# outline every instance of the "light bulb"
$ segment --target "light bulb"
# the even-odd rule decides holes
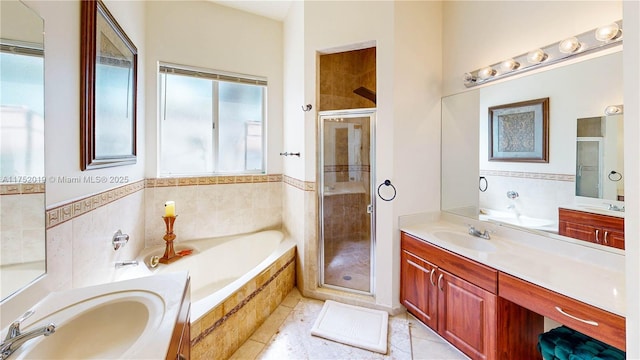
[[[559,47],[559,51],[562,53],[568,54],[576,52],[581,46],[581,44],[576,37],[570,37],[560,42]]]
[[[486,67],[478,71],[478,78],[482,79],[480,80],[485,80],[491,77],[496,74],[496,70],[490,67]]]
[[[595,32],[595,38],[600,41],[609,41],[618,38],[621,33],[618,23],[612,23],[607,25],[597,28]]]
[[[520,64],[513,59],[510,59],[503,61],[500,66],[500,68],[504,71],[511,71],[516,69],[519,68]]]
[[[463,79],[464,83],[472,83],[476,81],[476,78],[470,73],[468,72],[463,75]]]
[[[610,105],[605,108],[604,112],[606,116],[622,114],[623,112],[623,105]]]
[[[527,58],[528,62],[533,64],[537,64],[547,59],[547,54],[541,49],[537,49],[528,53]]]

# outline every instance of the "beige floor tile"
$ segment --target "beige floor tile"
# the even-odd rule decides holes
[[[310,335],[310,331],[325,302],[302,297],[295,288],[280,306],[252,336],[248,342],[252,342],[251,347],[262,343],[266,344],[255,358],[262,360],[280,360],[291,359],[326,360],[341,359],[357,360],[361,359],[382,360],[392,359],[397,360],[425,359],[436,360],[463,360],[468,358],[413,317],[404,313],[389,317],[389,327],[388,350],[387,354],[379,354]]]
[[[250,339],[264,344],[268,343],[272,336],[277,332],[279,328],[292,310],[292,308],[286,306],[280,305],[274,311],[256,331],[251,335]]]
[[[292,291],[288,294],[282,302],[281,305],[292,308],[294,308],[298,303],[302,297],[298,289],[294,287]]]
[[[248,339],[228,360],[254,360],[263,349],[265,345],[262,343]]]

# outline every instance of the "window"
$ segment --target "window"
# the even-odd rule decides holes
[[[44,72],[43,51],[40,44],[15,43],[10,40],[0,39],[0,136],[0,175],[3,179],[18,176],[44,176]]]
[[[165,64],[161,64],[159,80],[160,98],[159,104],[160,140],[160,161],[159,168],[160,176],[193,175],[201,175],[219,173],[265,173],[265,162],[266,80],[262,78],[205,70]]]

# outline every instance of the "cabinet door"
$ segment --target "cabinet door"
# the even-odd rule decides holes
[[[438,333],[472,359],[495,359],[497,349],[496,332],[496,295],[482,289],[443,270],[439,269],[437,285],[439,295],[438,302],[439,310]]]
[[[576,239],[582,240],[594,243],[599,243],[599,239],[601,230],[596,227],[584,224],[580,224],[567,221],[561,221],[560,223],[559,234],[570,237]]]
[[[403,249],[401,255],[401,302],[410,312],[428,326],[434,329],[437,327],[437,295],[435,286],[436,267],[428,262]]]
[[[602,231],[603,233],[603,238],[602,244],[620,249],[625,249],[624,236],[624,232],[604,228]]]

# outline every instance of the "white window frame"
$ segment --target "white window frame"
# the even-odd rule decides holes
[[[157,176],[165,178],[191,176],[241,175],[254,174],[266,174],[267,162],[267,110],[268,88],[267,78],[258,76],[228,72],[158,61],[157,75],[158,93],[158,118]],[[213,99],[212,120],[213,150],[212,148],[213,172],[171,173],[162,173],[161,161],[163,121],[166,114],[163,105],[167,99],[162,99],[165,94],[162,84],[162,76],[166,74],[179,74],[212,80],[212,95]],[[257,170],[251,170],[227,172],[218,171],[219,161],[219,85],[220,81],[262,86],[263,90],[261,136],[262,144],[262,168]],[[245,168],[246,164],[246,145],[245,147]]]

